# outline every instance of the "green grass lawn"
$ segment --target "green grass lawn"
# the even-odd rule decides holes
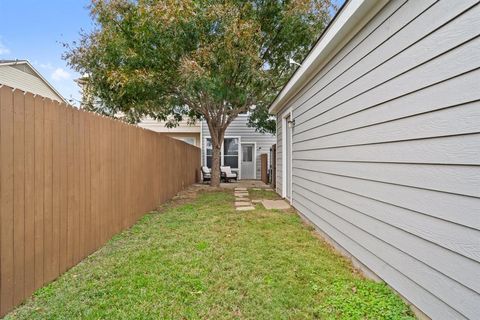
[[[252,199],[268,199],[270,200],[281,199],[277,193],[273,191],[263,189],[259,190],[255,190],[251,189],[247,192],[249,192],[249,197]]]
[[[304,225],[299,217],[293,213],[261,210],[259,205],[255,211],[238,213],[233,208],[233,194],[220,192],[205,192],[189,203],[167,207],[160,213],[148,214],[132,228],[115,237],[104,247],[52,283],[36,292],[33,298],[7,316],[7,319],[384,319],[413,319],[407,306],[385,285],[364,279],[352,269],[351,264],[336,253],[316,236],[311,228]]]

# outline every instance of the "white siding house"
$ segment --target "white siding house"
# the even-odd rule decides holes
[[[26,60],[0,60],[0,85],[4,85],[27,92],[28,92],[55,100],[60,102],[64,102],[68,103],[52,85]]]
[[[315,225],[328,239],[369,273],[385,281],[424,314],[433,319],[480,319],[480,1],[414,0],[371,1],[351,0],[346,3],[299,68],[271,106],[270,112],[277,115],[277,192],[290,200],[301,215]]]
[[[274,135],[270,134],[259,133],[254,128],[247,126],[249,114],[241,114],[230,124],[225,133],[224,145],[222,149],[221,165],[226,165],[231,167],[233,171],[237,172],[240,179],[260,179],[261,163],[260,158],[262,154],[269,154],[272,146],[276,143],[276,139]],[[211,156],[209,156],[210,144],[210,133],[206,121],[201,121],[202,143],[202,165],[211,166]]]
[[[227,129],[225,135],[224,144],[222,148],[221,165],[230,166],[234,172],[237,172],[239,179],[260,179],[261,175],[261,162],[260,158],[262,154],[269,154],[272,146],[276,143],[276,139],[274,135],[270,134],[259,133],[254,128],[247,126],[249,114],[240,114],[230,125]],[[199,121],[194,124],[189,124],[187,120],[182,120],[176,128],[169,128],[165,127],[165,122],[147,118],[144,118],[138,125],[144,128],[155,131],[165,133],[172,137],[189,143],[201,148],[202,152],[201,157],[202,166],[211,166],[211,156],[210,133],[206,121]]]

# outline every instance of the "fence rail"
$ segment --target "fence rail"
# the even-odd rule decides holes
[[[2,86],[0,90],[0,316],[4,315],[40,287],[54,279],[100,247],[115,234],[135,223],[137,219],[171,197],[183,188],[195,182],[200,159],[200,149],[160,134],[91,113],[29,93]]]

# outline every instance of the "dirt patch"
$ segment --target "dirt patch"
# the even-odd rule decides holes
[[[176,194],[173,198],[158,206],[156,210],[160,212],[170,207],[184,204],[189,203],[196,199],[200,193],[209,192],[222,191],[226,190],[222,188],[214,188],[206,184],[194,184]]]

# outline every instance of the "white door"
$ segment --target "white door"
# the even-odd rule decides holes
[[[244,179],[255,179],[255,145],[250,143],[242,143],[242,155],[241,174],[241,178]]]
[[[285,147],[286,157],[286,198],[290,200],[291,200],[292,192],[292,185],[291,181],[292,177],[292,129],[290,123],[291,117],[289,116],[285,119],[286,124],[287,124],[285,129],[286,143]]]

